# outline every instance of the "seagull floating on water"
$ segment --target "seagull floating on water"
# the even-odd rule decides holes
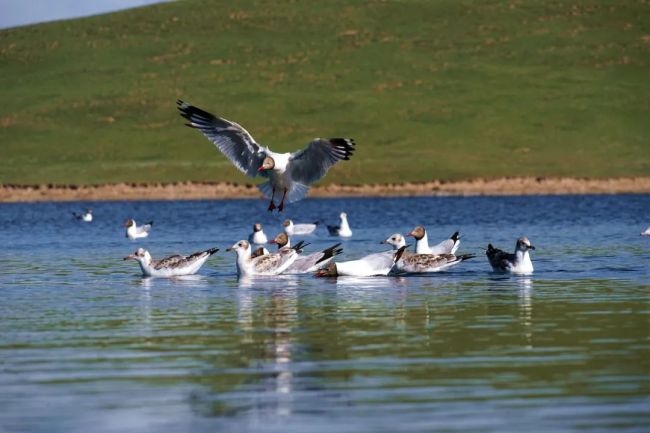
[[[236,263],[238,275],[242,276],[265,275],[277,275],[282,273],[295,262],[303,247],[305,246],[303,242],[299,242],[296,246],[289,248],[281,248],[275,253],[264,254],[254,257],[251,254],[251,246],[249,242],[245,240],[240,240],[229,248],[226,251],[234,251],[237,255],[237,259]]]
[[[153,220],[141,226],[137,226],[134,219],[128,219],[123,226],[127,228],[126,231],[126,237],[132,240],[139,238],[143,238],[148,236],[153,224]]]
[[[219,250],[218,248],[212,248],[207,250],[194,253],[188,256],[177,255],[173,255],[160,260],[154,260],[148,251],[142,248],[138,248],[134,253],[124,257],[124,260],[134,259],[138,262],[144,276],[151,277],[169,277],[191,275],[195,274],[202,266],[206,262],[208,258]]]
[[[322,251],[306,255],[300,255],[291,266],[286,269],[284,273],[289,274],[298,274],[311,273],[323,268],[337,255],[341,254],[343,250],[338,247],[342,244],[338,243]],[[290,237],[285,233],[279,233],[274,239],[269,242],[273,244],[277,244],[279,249],[291,247]]]
[[[535,248],[530,242],[527,237],[522,237],[517,240],[516,245],[515,252],[511,254],[496,248],[489,244],[486,251],[487,257],[491,266],[495,272],[508,272],[518,274],[529,274],[533,273],[533,265],[529,254],[529,250],[535,250]]]
[[[249,243],[259,245],[268,243],[268,239],[262,228],[262,225],[259,223],[255,223],[253,226],[253,232],[249,236]]]
[[[454,254],[421,254],[405,251],[395,265],[395,269],[400,272],[411,273],[430,273],[443,271],[464,261],[475,257],[474,253],[457,256]],[[404,238],[401,234],[397,233],[392,235],[387,239],[381,242],[392,246],[395,251],[407,245]]]
[[[431,247],[428,244],[428,238],[426,230],[423,226],[417,226],[412,231],[407,234],[407,236],[413,236],[416,240],[416,253],[421,254],[455,254],[460,244],[460,237],[459,232],[455,232],[451,237]]]
[[[236,123],[216,116],[178,99],[177,104],[182,116],[188,120],[187,126],[198,129],[241,171],[252,178],[258,174],[270,180],[257,186],[266,198],[270,198],[269,211],[275,210],[276,206],[274,201],[276,193],[283,195],[277,208],[281,213],[285,202],[290,203],[303,199],[311,184],[323,177],[336,162],[349,159],[354,150],[355,142],[350,138],[317,138],[310,142],[306,148],[292,153],[274,153],[267,147],[261,147],[244,128]]]
[[[294,224],[294,223],[291,219],[287,219],[282,223],[284,231],[288,236],[301,235],[307,235],[313,233],[316,229],[319,223],[320,222],[298,224]]]
[[[348,276],[360,277],[379,276],[386,276],[392,271],[396,263],[400,258],[404,252],[406,245],[395,251],[390,251],[379,253],[370,254],[360,259],[356,260],[341,262],[335,262],[328,264],[326,268],[317,271],[315,275],[321,277]]]
[[[72,212],[72,215],[78,220],[80,220],[86,222],[92,222],[93,218],[92,211],[92,209],[86,209],[83,213],[79,214],[75,212]]]
[[[340,215],[340,224],[337,226],[332,226],[328,225],[327,227],[330,235],[334,236],[347,237],[352,237],[352,232],[348,223],[347,214],[343,211]]]
[[[650,227],[649,227],[644,230],[646,231],[641,232],[641,235],[644,236],[650,236]]]

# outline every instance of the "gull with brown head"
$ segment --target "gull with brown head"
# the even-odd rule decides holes
[[[220,149],[222,153],[241,171],[252,178],[259,175],[269,180],[257,186],[264,195],[270,199],[269,211],[276,209],[275,200],[276,195],[282,195],[277,209],[281,212],[285,203],[291,203],[303,199],[311,184],[322,178],[333,165],[342,160],[348,160],[353,153],[355,144],[352,138],[315,138],[304,149],[290,153],[277,153],[257,143],[250,133],[237,123],[219,117],[180,100],[177,103],[181,116],[188,120],[187,126],[197,129]]]

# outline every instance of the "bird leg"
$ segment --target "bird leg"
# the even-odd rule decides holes
[[[280,212],[282,212],[284,207],[284,202],[287,191],[287,190],[285,187],[284,189],[281,201],[279,205],[278,210]]]
[[[268,209],[268,211],[273,211],[276,207],[274,203],[275,187],[273,187],[271,200]]]

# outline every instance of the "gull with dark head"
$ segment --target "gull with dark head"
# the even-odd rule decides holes
[[[341,160],[348,160],[354,151],[355,141],[350,138],[317,138],[311,141],[305,149],[290,153],[276,153],[258,144],[252,136],[241,126],[236,123],[219,117],[178,99],[177,103],[182,117],[190,121],[185,125],[198,129],[241,171],[252,178],[258,175],[269,179],[257,186],[266,198],[270,198],[269,211],[275,210],[275,195],[281,195],[278,211],[282,211],[285,203],[291,203],[302,199],[306,194],[311,184],[323,177],[334,164]]]
[[[284,274],[296,274],[311,273],[323,268],[336,256],[342,253],[343,249],[338,247],[342,244],[338,243],[322,251],[305,255],[301,254],[290,267],[285,270]],[[274,239],[269,242],[273,244],[277,244],[279,249],[291,247],[290,237],[285,233],[279,233]]]
[[[251,244],[245,240],[240,240],[227,249],[227,251],[234,251],[237,255],[237,260],[236,262],[238,275],[242,276],[267,275],[277,275],[282,273],[290,266],[294,263],[302,249],[305,246],[303,242],[299,242],[295,247],[289,248],[281,248],[276,253],[262,254],[252,258]]]
[[[349,225],[347,218],[347,214],[345,212],[341,212],[339,216],[340,217],[340,221],[339,225],[335,226],[327,226],[329,233],[333,236],[348,237],[352,237],[352,232]]]
[[[310,223],[296,224],[290,219],[286,219],[282,224],[284,231],[288,236],[301,235],[307,235],[313,233],[316,229],[319,223],[319,222]]]
[[[141,226],[137,226],[134,219],[129,219],[124,223],[123,227],[126,227],[126,237],[132,240],[139,238],[143,238],[148,236],[153,224],[153,220]]]
[[[421,254],[455,254],[460,244],[460,237],[459,232],[455,232],[451,237],[434,246],[430,247],[428,243],[428,236],[426,230],[423,226],[418,226],[406,235],[416,238],[416,253]]]
[[[200,269],[210,256],[219,251],[218,247],[194,253],[188,256],[176,255],[171,256],[158,260],[154,260],[148,251],[142,248],[138,248],[135,252],[125,257],[124,260],[134,259],[138,262],[144,276],[151,277],[168,277],[192,275],[196,273]]]
[[[259,223],[255,223],[253,226],[253,232],[249,236],[249,243],[254,244],[260,245],[268,243],[268,239],[262,228],[262,225]]]
[[[464,261],[476,256],[472,254],[466,254],[458,256],[452,253],[436,254],[421,254],[405,251],[395,265],[395,270],[399,272],[412,273],[427,273],[443,271]],[[395,251],[406,245],[404,237],[400,233],[396,233],[380,243],[388,244],[392,246]]]
[[[530,242],[527,237],[522,237],[517,240],[514,253],[508,253],[496,248],[489,244],[486,251],[487,258],[491,266],[495,272],[508,272],[518,274],[529,274],[533,273],[533,267],[529,252],[531,250],[535,250],[535,248]]]
[[[80,213],[72,212],[72,215],[78,220],[85,222],[92,222],[93,218],[92,209],[87,209],[82,213]]]

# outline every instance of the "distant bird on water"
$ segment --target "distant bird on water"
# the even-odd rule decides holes
[[[535,250],[535,248],[530,242],[527,237],[522,237],[517,240],[516,245],[515,252],[511,254],[496,248],[489,244],[486,251],[487,258],[491,266],[495,272],[508,272],[518,274],[532,274],[534,269],[530,257],[529,250]]]
[[[143,238],[148,236],[153,224],[153,220],[141,226],[137,226],[135,220],[129,219],[124,223],[123,227],[126,227],[126,237],[132,240],[139,238]]]
[[[167,277],[191,275],[196,273],[202,266],[206,262],[208,258],[219,250],[218,248],[212,248],[207,250],[194,253],[188,256],[175,255],[159,260],[154,260],[148,251],[142,248],[140,248],[133,253],[125,257],[124,260],[135,259],[139,264],[144,276],[161,277]]]
[[[258,175],[268,178],[267,182],[258,185],[259,190],[270,200],[268,211],[276,210],[275,199],[276,194],[281,195],[280,203],[277,207],[279,213],[283,211],[285,202],[290,203],[300,200],[305,196],[311,184],[323,177],[336,162],[349,159],[354,150],[355,142],[350,138],[317,138],[310,142],[306,148],[292,153],[274,153],[267,147],[261,147],[244,128],[236,123],[216,116],[178,99],[177,104],[182,116],[190,122],[185,125],[198,129],[241,171],[252,178]]]
[[[347,214],[345,212],[341,212],[339,218],[340,216],[340,221],[339,225],[335,226],[327,226],[329,233],[333,236],[348,237],[352,237],[352,231],[350,228],[347,218]]]
[[[249,236],[249,243],[259,245],[268,243],[268,238],[264,232],[261,224],[256,222],[253,226],[253,232]]]
[[[319,223],[319,222],[310,223],[296,224],[290,219],[286,219],[282,224],[284,231],[288,236],[301,235],[305,235],[313,233],[316,229]]]
[[[93,218],[92,211],[92,209],[86,209],[83,213],[79,214],[75,212],[72,212],[72,215],[78,220],[86,222],[92,222]]]
[[[644,236],[650,236],[650,227],[649,227],[644,230],[646,231],[641,232],[641,235]]]

